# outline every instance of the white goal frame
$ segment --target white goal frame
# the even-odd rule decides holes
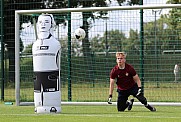
[[[75,12],[94,11],[102,11],[121,10],[130,10],[153,9],[172,8],[181,8],[181,4],[159,4],[155,5],[146,5],[128,6],[120,6],[102,7],[98,7],[80,8],[72,8],[54,9],[47,9],[29,10],[16,10],[15,13],[15,98],[16,106],[23,105],[30,105],[34,103],[30,103],[30,104],[26,102],[22,103],[20,103],[20,58],[19,60],[20,54],[19,55],[20,50],[19,49],[20,45],[19,41],[20,37],[20,31],[19,33],[20,27],[20,23],[19,19],[20,15],[28,15],[46,13],[58,13],[71,12]],[[70,105],[68,104],[79,105],[107,105],[107,103],[105,102],[60,102],[63,104]],[[154,102],[154,105],[172,105],[181,106],[181,103],[170,103]],[[139,103],[134,103],[137,105],[139,105]],[[113,103],[114,106],[117,103]]]

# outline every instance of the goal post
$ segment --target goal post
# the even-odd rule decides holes
[[[62,14],[66,14],[57,19],[65,20],[64,24],[60,23],[57,26],[55,33],[56,38],[62,43],[63,48],[61,58],[61,85],[63,104],[80,104],[101,105],[99,104],[105,105],[108,96],[109,80],[109,73],[111,69],[115,64],[115,51],[125,51],[129,54],[127,61],[133,64],[136,68],[138,75],[140,70],[140,65],[144,66],[144,74],[145,94],[150,102],[154,102],[159,105],[176,105],[180,105],[181,95],[180,97],[179,90],[181,86],[181,83],[176,84],[172,82],[174,78],[172,71],[172,67],[171,60],[179,61],[180,57],[177,55],[173,55],[170,59],[164,55],[162,55],[162,50],[172,50],[181,46],[178,40],[181,39],[177,32],[170,31],[171,27],[168,27],[167,22],[162,19],[158,20],[159,16],[151,11],[159,9],[162,10],[162,14],[168,16],[170,15],[165,13],[172,9],[181,8],[181,4],[159,4],[155,5],[147,5],[125,6],[98,7],[82,8],[43,9],[33,10],[16,10],[15,13],[15,101],[17,106],[22,105],[26,105],[33,102],[33,74],[31,62],[32,56],[30,52],[28,54],[20,51],[20,38],[25,44],[24,51],[31,47],[30,45],[35,41],[34,26],[28,27],[25,25],[24,30],[20,30],[22,18],[25,16],[34,16],[34,14],[49,13],[57,15]],[[148,34],[145,40],[146,44],[142,45],[146,51],[142,50],[145,55],[143,59],[140,59],[139,29],[141,23],[139,20],[140,17],[139,12],[141,9],[145,11],[148,10],[146,14],[144,13],[143,17],[145,20],[144,25],[146,30],[145,33]],[[73,31],[77,28],[83,26],[84,28],[86,23],[87,34],[87,38],[81,42],[74,38]],[[71,24],[72,32],[69,32],[66,26],[64,25],[69,18],[64,18],[70,12],[72,16],[71,21],[75,24]],[[94,12],[95,20],[87,19],[85,23],[84,17],[81,13],[84,12]],[[107,18],[95,14],[101,11],[106,11],[108,16]],[[157,26],[162,24],[164,26],[160,32],[157,30]],[[71,51],[67,51],[67,42],[71,43]],[[73,57],[68,63],[67,60],[69,54]],[[164,95],[162,91],[166,89],[170,89]],[[68,86],[68,80],[72,80],[71,86]],[[68,95],[72,91],[71,102]],[[172,42],[174,42],[173,48],[168,45]],[[71,79],[67,79],[67,74],[71,75]],[[114,91],[114,102],[116,98],[116,91]],[[168,40],[168,33],[173,40]],[[140,64],[140,60],[144,60],[144,64]],[[71,40],[68,40],[67,35],[71,36]],[[147,31],[154,31],[151,33],[147,33]],[[129,37],[133,35],[133,39]],[[163,66],[163,70],[159,68]],[[154,36],[150,34],[155,33]],[[151,26],[150,28],[146,24]],[[151,28],[152,26],[152,30],[148,30]],[[22,34],[28,34],[25,36]],[[164,58],[167,61],[163,61]],[[32,92],[30,94],[26,92]]]

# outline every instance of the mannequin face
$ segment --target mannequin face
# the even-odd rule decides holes
[[[39,16],[38,21],[38,27],[40,32],[49,32],[51,28],[51,17],[49,16],[45,16],[41,15],[43,16]]]

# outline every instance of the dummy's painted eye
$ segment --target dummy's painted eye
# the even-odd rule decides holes
[[[51,23],[47,20],[45,20],[45,23]]]

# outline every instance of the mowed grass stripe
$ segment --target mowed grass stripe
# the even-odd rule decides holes
[[[103,118],[107,117],[110,118],[110,117],[125,118],[172,118],[181,119],[181,117],[175,116],[139,116],[131,115],[129,116],[113,114],[107,115],[109,114],[98,114],[100,115],[94,114],[60,114],[62,113],[58,114],[38,114],[34,113],[36,114],[1,114],[0,116],[61,116],[59,117],[64,116],[70,116],[68,117],[72,116],[77,117],[75,116],[80,117],[105,117]]]

